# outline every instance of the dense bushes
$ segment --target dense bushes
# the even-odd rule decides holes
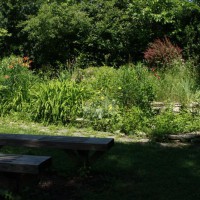
[[[30,49],[33,53],[34,59],[38,62],[42,64],[55,64],[57,60],[63,63],[68,59],[70,60],[77,56],[83,43],[86,39],[86,37],[89,33],[90,27],[90,19],[85,12],[81,11],[79,5],[70,6],[66,3],[59,4],[57,3],[52,3],[50,4],[43,4],[40,8],[36,16],[31,18],[23,24],[24,27],[23,32],[27,33],[29,41],[31,45]]]
[[[160,71],[156,72],[151,70],[147,67],[140,63],[136,65],[130,64],[117,69],[105,66],[98,68],[92,67],[85,69],[78,69],[70,73],[67,71],[62,70],[57,78],[52,79],[48,78],[42,79],[36,74],[33,74],[28,67],[32,61],[27,57],[23,58],[12,56],[2,60],[0,64],[0,111],[1,115],[12,114],[29,117],[30,120],[47,123],[61,123],[65,125],[71,124],[81,127],[92,127],[96,130],[114,132],[122,132],[128,134],[139,134],[142,132],[149,134],[154,134],[157,136],[171,132],[190,131],[199,129],[199,112],[191,113],[189,111],[178,114],[168,111],[156,115],[151,105],[152,101],[158,101],[181,102],[184,107],[192,101],[199,101],[200,93],[195,81],[196,73],[192,73],[192,67],[190,62],[174,61],[164,72]]]
[[[169,66],[174,60],[181,60],[182,58],[182,53],[181,55],[182,50],[177,46],[173,45],[167,37],[166,36],[163,40],[159,39],[157,39],[152,43],[149,44],[147,49],[144,53],[144,57],[146,61],[150,66],[155,67],[165,68],[165,66]]]
[[[66,62],[71,62],[79,66],[84,67],[90,65],[119,65],[126,63],[131,60],[136,61],[141,60],[144,52],[148,44],[156,39],[162,38],[166,35],[183,49],[184,56],[194,56],[198,61],[199,43],[199,25],[200,11],[198,3],[185,0],[157,0],[143,1],[139,0],[135,1],[100,0],[86,1],[67,0],[63,1],[53,0],[44,1],[38,0],[33,2],[29,0],[27,1],[21,0],[15,1],[9,0],[0,2],[0,42],[1,56],[12,53],[20,55],[29,55],[29,57],[34,58],[34,64],[40,67],[43,65],[52,65],[56,68],[59,61],[66,66]]]
[[[1,114],[8,113],[12,111],[21,111],[24,104],[28,103],[30,99],[29,95],[29,91],[31,88],[34,82],[36,82],[36,78],[29,69],[28,69],[31,62],[28,57],[20,58],[21,57],[10,56],[12,57],[4,58],[0,63],[0,106]]]

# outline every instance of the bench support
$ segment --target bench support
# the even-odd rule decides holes
[[[89,167],[98,159],[102,156],[103,156],[105,152],[103,151],[96,151],[80,150],[65,150],[65,151],[70,158],[75,162],[77,163],[78,160],[78,165],[82,167],[82,166]]]
[[[50,166],[51,162],[51,157],[47,156],[42,156],[22,155],[4,154],[0,154],[0,172],[3,174],[0,174],[0,178],[4,176],[6,176],[9,181],[9,177],[12,181],[14,179],[15,184],[16,182],[15,189],[16,191],[20,191],[23,187],[24,186],[31,183],[35,183],[39,180],[39,176],[46,168]],[[8,184],[10,183],[8,180]]]

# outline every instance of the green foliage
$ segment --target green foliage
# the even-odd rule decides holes
[[[188,3],[184,4],[177,19],[175,24],[174,25],[175,28],[172,34],[174,35],[183,48],[183,53],[187,58],[189,57],[196,58],[196,61],[199,62],[199,43],[200,17],[200,9],[199,4],[193,3],[193,1]]]
[[[143,132],[147,133],[149,130],[148,131],[150,121],[149,118],[149,117],[146,112],[142,110],[138,107],[134,107],[134,105],[131,109],[127,110],[123,110],[122,117],[122,122],[121,130],[122,132],[127,134],[130,135],[138,134],[139,132]]]
[[[92,67],[82,70],[75,71],[74,75],[72,75],[72,79],[81,80],[81,84],[85,85],[90,91],[91,97],[85,100],[83,108],[83,117],[85,126],[92,126],[95,130],[114,131],[120,129],[120,113],[119,106],[115,99],[114,93],[113,93],[115,85],[115,81],[117,76],[117,70],[110,67],[104,66],[99,68]]]
[[[3,28],[0,28],[0,49],[2,47],[6,37],[10,37],[12,35],[10,34],[9,34],[7,30]]]
[[[84,47],[84,54],[89,54],[93,62],[99,65],[105,64],[106,65],[112,65],[121,63],[125,61],[128,61],[129,51],[132,48],[128,38],[131,37],[131,31],[133,36],[135,32],[131,27],[132,20],[130,16],[126,14],[125,9],[126,5],[122,5],[124,1],[119,2],[114,0],[98,1],[96,0],[91,2],[87,1],[86,3],[81,5],[81,9],[87,12],[89,16],[92,21],[92,25],[90,33],[86,39]]]
[[[140,63],[136,65],[129,65],[122,67],[118,70],[118,76],[116,80],[115,81],[115,96],[121,106],[124,107],[130,108],[133,106],[137,106],[144,110],[149,110],[150,112],[150,104],[154,99],[155,98],[154,89],[150,79],[148,69],[141,64]]]
[[[120,112],[119,106],[117,104],[115,100],[110,100],[109,97],[107,97],[100,95],[96,95],[98,96],[95,96],[85,103],[83,110],[83,118],[87,120],[86,123],[91,126],[96,130],[102,131],[106,131],[113,132],[121,129],[122,119]]]
[[[156,100],[159,101],[179,102],[185,104],[192,101],[196,101],[198,99],[195,99],[195,94],[198,90],[197,79],[197,74],[195,69],[191,61],[187,61],[175,60],[165,68],[167,69],[163,71],[158,71],[160,79],[154,78],[156,88],[157,88],[156,96]]]
[[[76,118],[82,114],[82,108],[84,99],[88,97],[88,93],[87,89],[83,86],[76,84],[72,82],[55,80],[51,81],[35,85],[36,86],[32,88],[30,96],[31,100],[29,110],[33,119],[37,121],[42,121],[48,123],[56,123],[60,122],[64,124],[68,122],[73,122]]]
[[[59,4],[54,2],[52,3],[44,3],[40,8],[36,16],[33,17],[26,21],[22,24],[24,27],[23,32],[28,33],[28,38],[31,43],[31,51],[35,58],[36,62],[44,64],[55,64],[56,61],[66,62],[68,58],[69,59],[75,58],[82,44],[89,31],[90,23],[91,20],[88,17],[86,13],[82,12],[79,5],[75,5],[71,6],[66,3]]]
[[[154,136],[167,134],[169,132],[187,131],[199,129],[199,112],[193,113],[193,115],[188,112],[175,114],[171,111],[154,116],[151,107],[151,103],[155,100],[160,101],[179,102],[184,106],[194,101],[199,102],[199,89],[196,83],[197,76],[191,61],[187,61],[175,60],[167,66],[165,70],[156,72],[156,69],[150,69],[140,63],[135,65],[131,64],[118,68],[118,69],[105,66],[99,68],[92,67],[85,69],[74,69],[70,72],[62,69],[53,79],[48,73],[34,75],[28,68],[31,62],[28,57],[21,58],[16,56],[12,56],[2,60],[0,66],[0,104],[1,114],[11,113],[19,118],[22,116],[26,116],[35,121],[47,123],[53,123],[72,124],[77,125],[77,117],[81,122],[78,127],[92,127],[97,130],[111,132],[122,132],[126,134],[137,134],[143,132],[148,134],[152,132]],[[185,125],[188,119],[187,128]]]
[[[20,199],[19,196],[14,195],[12,192],[8,190],[0,189],[0,197],[1,197],[6,200],[19,200]]]
[[[135,125],[131,125],[132,115],[126,114],[126,110],[129,113],[133,113],[137,110],[145,111],[146,115],[151,115],[151,109],[150,104],[154,97],[154,91],[153,86],[151,83],[151,77],[149,74],[148,69],[141,64],[135,65],[137,66],[131,65],[122,67],[118,69],[107,67],[85,69],[84,76],[90,72],[90,77],[87,77],[87,79],[83,78],[83,83],[88,85],[93,94],[92,98],[85,102],[84,111],[83,117],[88,120],[87,122],[93,127],[98,130],[111,131],[122,130],[126,132],[126,133],[130,132],[134,133],[136,129],[139,129],[139,125],[136,123]],[[138,108],[135,111],[134,108]]]
[[[199,114],[195,115],[194,115],[188,111],[182,111],[179,113],[174,113],[169,107],[169,109],[159,115],[155,116],[153,121],[152,124],[152,136],[160,139],[164,139],[165,135],[168,134],[176,134],[186,132],[191,132],[200,129],[200,119]]]
[[[114,91],[116,87],[116,80],[117,80],[119,76],[118,74],[118,70],[114,68],[106,66],[102,66],[104,67],[94,68],[89,68],[85,70],[83,70],[87,73],[86,76],[89,75],[89,77],[86,77],[84,78],[84,82],[88,82],[86,83],[91,86],[94,91],[96,91],[97,94],[104,96],[110,96],[109,99],[115,98],[114,95]]]
[[[2,28],[6,30],[10,37],[4,37],[1,43],[0,44],[1,56],[3,55],[7,55],[12,53],[15,54],[28,54],[27,49],[23,49],[27,42],[26,36],[21,34],[21,30],[20,23],[27,19],[28,17],[37,13],[38,7],[40,7],[42,0],[30,1],[32,0],[14,0],[16,1],[11,0],[7,0],[5,1],[1,1],[0,4],[0,29]]]
[[[9,112],[13,110],[16,111],[20,111],[22,108],[24,103],[29,101],[29,90],[32,85],[32,81],[36,79],[35,78],[30,70],[28,69],[31,62],[28,57],[20,58],[21,57],[10,56],[12,57],[4,58],[0,63],[0,103],[1,101],[0,108],[1,114],[3,114]]]
[[[106,65],[119,66],[132,60],[137,61],[143,59],[143,54],[149,43],[153,41],[157,38],[162,38],[166,35],[173,39],[184,51],[184,55],[189,56],[193,53],[193,57],[198,56],[199,48],[198,36],[199,24],[199,3],[183,0],[153,0],[145,1],[139,0],[131,1],[125,0],[121,1],[113,0],[100,0],[86,1],[67,0],[63,1],[59,0],[38,0],[34,1],[28,0],[8,0],[0,2],[0,30],[7,31],[7,36],[1,37],[0,44],[1,56],[12,53],[23,55],[28,55],[34,58],[35,63],[39,68],[42,65],[48,65],[52,67],[57,67],[56,62],[66,63],[66,61],[75,60],[77,66],[83,67],[94,65]]]

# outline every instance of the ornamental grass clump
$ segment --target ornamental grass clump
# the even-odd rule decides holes
[[[88,98],[89,94],[87,90],[83,85],[77,84],[73,82],[67,81],[60,81],[55,79],[55,80],[48,81],[44,83],[37,84],[32,88],[30,96],[31,100],[29,108],[29,112],[31,113],[33,120],[41,122],[50,123],[60,123],[64,124],[75,121],[74,120],[82,115],[82,108],[84,100]]]
[[[174,60],[170,65],[172,66],[170,67],[166,67],[165,71],[161,70],[159,72],[160,79],[158,80],[155,79],[154,81],[157,82],[156,95],[156,101],[173,102],[178,102],[184,104],[190,103],[194,101],[198,101],[197,96],[198,90],[199,92],[199,87],[197,83],[197,79],[198,77],[196,71],[194,67],[190,61],[186,61],[183,63],[182,61],[178,60]]]

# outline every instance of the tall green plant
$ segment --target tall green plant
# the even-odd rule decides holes
[[[148,68],[145,67],[140,63],[136,65],[128,65],[123,67],[119,69],[118,74],[118,76],[115,85],[116,85],[115,90],[116,99],[119,101],[121,106],[129,108],[133,106],[138,106],[142,109],[150,109],[150,103],[154,100],[155,96],[153,85],[149,76]]]
[[[34,87],[31,92],[31,101],[29,109],[34,120],[38,121],[42,121],[48,123],[56,123],[60,122],[64,124],[69,122],[73,122],[76,118],[82,114],[83,101],[88,97],[88,93],[85,87],[72,82],[55,80],[39,84]]]
[[[22,110],[23,104],[29,101],[29,90],[31,87],[35,79],[35,77],[29,69],[28,69],[31,62],[28,57],[24,57],[24,58],[13,56],[9,56],[11,57],[5,58],[0,62],[0,108],[1,114],[11,111],[11,110],[18,111]]]
[[[194,67],[192,66],[192,62],[188,61],[184,62],[180,60],[174,60],[168,67],[169,69],[160,72],[160,79],[158,80],[154,79],[157,83],[157,101],[170,101],[174,102],[187,103],[193,101],[195,101],[195,94],[198,90],[197,79],[197,74]]]

